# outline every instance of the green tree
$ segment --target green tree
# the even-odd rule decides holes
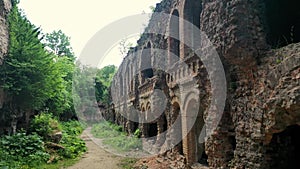
[[[95,95],[95,86],[94,88],[95,82],[95,76],[97,69],[89,66],[83,65],[78,61],[76,64],[75,70],[73,76],[73,95],[74,106],[78,113],[79,118],[85,119],[85,115],[90,115],[96,112],[97,106],[96,108]]]
[[[56,31],[51,32],[53,33],[47,33],[45,37],[45,44],[47,48],[48,49],[56,55],[59,56],[66,56],[73,59],[71,60],[74,60],[74,54],[71,46],[70,45],[70,37],[69,37],[60,30]]]
[[[2,87],[8,91],[9,95],[11,95],[16,104],[20,105],[23,107],[28,107],[37,108],[42,106],[44,102],[46,97],[50,96],[52,90],[48,91],[48,84],[45,82],[51,79],[50,74],[51,70],[49,69],[53,61],[51,57],[44,49],[44,47],[39,38],[40,30],[30,23],[25,16],[21,15],[16,5],[14,5],[11,12],[9,16],[10,40],[10,45],[8,56],[5,58],[3,66],[1,68]]]
[[[51,112],[56,116],[64,116],[64,118],[72,117],[75,113],[73,108],[72,87],[73,74],[75,69],[75,65],[74,62],[69,59],[70,58],[64,57],[54,56],[55,60],[55,64],[53,68],[53,73],[57,74],[56,75],[56,81],[52,81],[58,86],[53,90],[55,90],[54,95],[47,100],[45,105],[49,110]]]
[[[117,70],[117,67],[113,65],[109,65],[104,67],[103,68],[98,70],[96,75],[96,79],[97,81],[101,81],[106,87],[110,87],[113,77],[115,74]]]
[[[4,105],[7,110],[2,111],[11,114],[20,114],[20,112],[30,112],[34,110],[40,110],[45,108],[49,99],[56,102],[55,108],[61,107],[63,102],[65,104],[68,91],[67,88],[68,85],[65,79],[72,68],[71,69],[71,64],[66,64],[67,60],[52,54],[45,50],[45,46],[40,40],[41,34],[40,29],[36,27],[23,15],[22,15],[17,6],[18,1],[13,1],[13,6],[8,19],[9,20],[10,40],[8,56],[5,57],[3,64],[0,68],[0,85],[6,92],[10,101]],[[70,69],[66,72],[65,69]]]
[[[117,67],[113,65],[108,65],[110,66],[106,66],[101,69],[98,70],[96,75],[95,82],[95,86],[96,92],[95,90],[96,95],[96,99],[99,103],[99,101],[105,104],[108,104],[109,102],[109,90],[113,77],[115,74],[117,70]]]

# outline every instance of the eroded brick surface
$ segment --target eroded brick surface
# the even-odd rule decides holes
[[[277,47],[267,39],[276,39],[278,35],[272,35],[271,22],[267,15],[268,11],[274,11],[272,1],[216,0],[205,0],[201,1],[191,0],[163,0],[156,8],[155,12],[163,12],[169,14],[169,18],[151,19],[146,31],[152,29],[161,32],[176,31],[177,27],[169,23],[172,13],[184,19],[189,19],[205,33],[216,49],[222,61],[226,73],[227,89],[227,98],[223,116],[218,126],[202,145],[197,139],[203,126],[211,121],[207,118],[208,108],[211,101],[211,92],[218,89],[212,88],[205,68],[201,60],[193,55],[191,51],[182,44],[178,45],[176,41],[165,36],[144,34],[138,42],[138,46],[132,49],[121,65],[114,79],[112,88],[119,89],[112,92],[112,97],[114,105],[114,113],[108,112],[109,119],[124,126],[130,134],[139,128],[142,132],[142,137],[148,137],[153,134],[158,136],[154,141],[158,148],[152,151],[163,152],[164,148],[172,144],[175,137],[187,136],[169,152],[177,152],[183,155],[185,164],[192,165],[196,163],[206,164],[211,168],[229,168],[242,169],[246,168],[257,169],[288,167],[293,168],[299,158],[300,92],[300,42],[296,40]],[[131,116],[142,121],[156,113],[159,108],[154,102],[163,102],[151,97],[156,89],[163,91],[166,101],[166,107],[161,115],[150,123],[138,124],[125,118]],[[191,110],[186,108],[189,102],[184,102],[185,99],[192,101],[186,91],[194,87],[198,90],[194,94],[201,100],[198,105],[200,110],[195,114],[190,115]],[[143,50],[156,48],[177,53],[187,66],[181,66],[178,61],[171,60],[166,53],[162,54],[154,50],[145,55]],[[179,37],[190,40],[200,35],[193,35],[193,31],[186,29],[184,23],[179,23]],[[156,69],[144,71],[140,64],[145,61],[155,67],[170,65],[167,72]],[[181,122],[176,129],[170,130],[177,118],[181,118]],[[300,18],[299,14],[288,12],[283,18],[290,14],[290,18]],[[294,30],[293,34],[299,34],[299,29],[295,21]],[[185,77],[192,77],[196,82],[196,87]],[[296,1],[289,1],[286,5],[297,5]],[[189,119],[194,119],[195,123],[189,124]],[[138,113],[132,113],[135,108]],[[285,35],[289,32],[280,32]],[[183,83],[179,87],[178,82]],[[166,130],[167,134],[161,134]]]

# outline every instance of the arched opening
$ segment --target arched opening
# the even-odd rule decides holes
[[[141,133],[141,137],[144,138],[148,137],[147,124],[145,123],[146,117],[146,109],[143,103],[141,106],[141,110],[140,121],[141,121],[140,125]]]
[[[295,43],[300,42],[300,11],[299,9],[300,5],[300,1],[298,0],[265,0],[266,13],[267,25],[267,43],[273,48],[279,48],[287,45],[291,43]]]
[[[187,139],[188,148],[186,154],[188,156],[187,159],[188,163],[192,164],[198,162],[202,164],[207,165],[207,161],[208,157],[205,151],[205,147],[204,138],[200,138],[201,131],[202,131],[204,126],[204,122],[203,113],[200,113],[199,107],[199,103],[194,99],[191,99],[188,103],[186,108],[186,112],[187,127],[191,129],[190,130],[187,136],[188,141]]]
[[[142,103],[141,108],[142,113],[144,113],[146,109],[145,108],[144,103],[143,105]]]
[[[133,125],[134,132],[138,129],[139,123],[137,122],[133,122],[134,127]]]
[[[148,137],[154,137],[158,135],[158,130],[157,123],[152,121],[147,121],[152,118],[149,118],[150,115],[151,117],[151,106],[149,105],[152,105],[148,102],[146,107],[147,107],[146,115],[147,123],[143,124],[146,126],[146,131],[145,136]]]
[[[156,143],[160,146],[164,144],[166,140],[167,128],[168,130],[168,124],[167,119],[165,113],[163,113],[158,119],[157,124],[157,128],[158,132],[157,130],[158,135]]]
[[[186,0],[184,5],[183,16],[185,21],[189,21],[187,22],[185,22],[183,30],[184,34],[184,41],[185,45],[184,49],[184,57],[188,57],[193,53],[189,47],[185,46],[188,45],[194,48],[194,49],[199,47],[200,43],[200,37],[199,33],[200,25],[200,17],[202,10],[202,1],[196,0]]]
[[[169,58],[168,57],[169,62],[169,66],[170,66],[174,65],[178,60],[179,62],[180,54],[180,44],[179,27],[179,14],[178,10],[175,9],[172,13],[169,24],[169,33],[170,35],[168,39],[168,44],[169,54],[168,52]]]
[[[140,67],[141,73],[141,84],[143,84],[144,83],[146,79],[151,78],[154,76],[153,69],[152,70],[151,53],[152,53],[151,50],[151,44],[152,43],[148,42],[147,46],[143,49],[141,58],[141,62],[139,63],[141,63]]]
[[[173,116],[171,120],[172,124],[173,130],[171,134],[172,134],[172,144],[177,146],[174,147],[175,151],[177,151],[182,155],[183,155],[183,151],[182,134],[182,120],[180,107],[178,103],[176,102],[172,104],[172,114]],[[179,143],[177,142],[180,141]],[[175,122],[176,120],[176,124]]]
[[[149,137],[154,137],[158,135],[157,124],[158,123],[151,123],[150,122],[149,127],[148,133]]]
[[[270,157],[271,161],[269,162],[270,166],[270,168],[275,169],[283,169],[281,168],[295,169],[299,168],[300,152],[300,126],[298,125],[288,126],[284,131],[280,133],[274,134],[270,144],[269,145],[267,149],[267,155]]]

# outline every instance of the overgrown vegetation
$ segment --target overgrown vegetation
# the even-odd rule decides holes
[[[11,126],[13,121],[18,123],[17,133],[10,132],[5,135],[0,136],[0,168],[58,168],[67,164],[73,164],[79,156],[87,150],[84,142],[79,136],[83,130],[83,126],[77,121],[69,121],[76,118],[72,96],[72,88],[73,72],[77,69],[74,63],[75,57],[69,42],[70,38],[65,35],[62,31],[55,31],[46,35],[45,41],[39,28],[33,25],[18,8],[19,0],[12,0],[12,9],[8,17],[10,36],[8,55],[4,57],[3,64],[0,68],[0,88],[4,90],[6,97],[5,102],[0,110],[0,128]],[[31,120],[27,117],[34,116]]]
[[[42,43],[43,36],[39,28],[33,25],[17,7],[18,1],[14,0],[12,9],[8,17],[9,27],[9,36],[10,38],[8,55],[4,58],[3,63],[0,68],[0,87],[3,88],[7,96],[6,101],[0,111],[0,113],[4,119],[0,119],[1,122],[10,121],[14,118],[20,117],[23,113],[30,114],[41,111],[48,110],[57,116],[64,116],[64,114],[74,114],[72,98],[72,75],[75,68],[74,57],[70,51],[64,53],[59,51],[59,54],[69,54],[72,56],[60,55],[49,51],[45,48],[51,43],[47,41],[55,40],[60,41],[62,39],[54,39],[61,37],[49,36],[55,33],[48,34],[47,38],[46,44]],[[63,49],[69,49],[69,46],[65,46]]]
[[[38,166],[43,163],[46,163],[50,157],[50,154],[46,152],[44,145],[43,147],[44,142],[43,142],[41,137],[35,133],[27,135],[25,132],[21,132],[11,136],[6,136],[0,139],[0,157],[1,159],[0,163],[0,167],[5,168],[33,168],[36,166]]]
[[[95,91],[97,101],[102,103],[103,104],[109,104],[110,100],[110,96],[109,89],[110,88],[113,77],[115,74],[117,70],[117,67],[113,65],[109,65],[107,66],[106,66],[101,69],[97,70],[95,81],[95,85],[96,93]]]
[[[79,137],[80,135],[83,131],[83,126],[77,121],[68,121],[70,122],[66,122],[62,123],[62,128],[64,132],[63,133],[62,137],[61,144],[65,149],[61,151],[60,150],[60,155],[61,155],[66,158],[70,158],[73,159],[79,156],[84,152],[86,151],[86,149],[85,142],[81,139]]]
[[[3,63],[0,67],[0,89],[5,91],[5,101],[0,109],[0,168],[57,168],[74,163],[86,149],[84,141],[79,137],[83,130],[84,126],[77,121],[70,121],[79,118],[75,112],[74,108],[75,104],[89,102],[94,105],[96,100],[91,100],[89,97],[94,95],[97,102],[103,105],[108,105],[110,101],[109,94],[109,87],[117,68],[111,65],[101,69],[91,68],[85,66],[75,65],[75,57],[70,44],[70,37],[66,36],[61,30],[55,31],[44,35],[39,28],[32,24],[18,8],[19,0],[12,0],[12,9],[8,17],[9,27],[9,37],[10,37],[8,54],[4,58]],[[86,91],[88,93],[72,93],[75,87],[77,92]],[[87,106],[80,110],[88,111]],[[91,83],[87,83],[90,77],[92,79]],[[73,74],[79,78],[74,80]],[[7,133],[3,129],[8,129]]]
[[[49,137],[56,132],[58,132],[62,129],[60,124],[57,119],[53,118],[52,114],[48,113],[43,113],[38,115],[32,120],[30,130],[32,133],[36,133],[44,139],[44,141],[48,141],[52,138]]]
[[[125,152],[123,151],[128,151],[142,148],[142,143],[140,139],[139,140],[137,136],[128,136],[127,133],[126,133],[122,131],[122,127],[116,125],[108,122],[101,122],[101,123],[93,125],[92,132],[92,133],[95,137],[103,139],[103,143],[118,151]]]
[[[77,115],[82,119],[86,120],[90,123],[97,121],[96,117],[97,115],[98,107],[95,106],[95,99],[99,106],[106,108],[110,105],[110,85],[113,77],[117,69],[116,66],[112,65],[106,66],[101,69],[86,66],[79,63],[77,68],[75,70],[73,81],[73,87],[74,91],[73,95],[75,108],[81,113]]]
[[[120,166],[124,169],[133,169],[135,164],[138,160],[134,158],[124,158],[124,160],[123,158],[119,164],[119,166]]]
[[[75,159],[79,156],[86,151],[85,143],[79,137],[83,130],[82,125],[78,121],[60,122],[57,119],[53,118],[51,114],[47,113],[43,113],[36,116],[32,121],[29,132],[21,131],[15,135],[9,136],[5,136],[1,137],[0,142],[0,156],[1,160],[0,165],[1,168],[40,168],[41,164],[47,168],[47,164],[60,164],[57,162],[67,159]],[[62,136],[59,141],[50,137],[56,131],[62,131]],[[53,141],[58,141],[57,144]]]

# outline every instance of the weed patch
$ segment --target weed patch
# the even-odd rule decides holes
[[[114,149],[118,151],[124,152],[125,151],[129,151],[142,148],[142,141],[136,136],[129,136],[124,132],[123,132],[121,127],[114,124],[112,124],[108,122],[101,122],[101,123],[93,125],[92,129],[92,133],[95,137],[103,139],[103,144],[107,145]]]

